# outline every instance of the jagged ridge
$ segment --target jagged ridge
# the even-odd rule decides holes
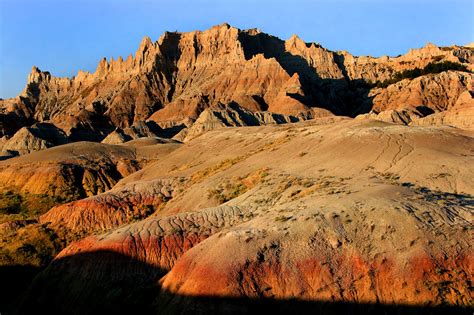
[[[1,115],[0,123],[1,135],[12,136],[20,127],[47,121],[62,129],[70,139],[99,141],[116,128],[126,128],[146,120],[153,121],[164,128],[182,125],[189,126],[205,108],[233,102],[246,109],[253,111],[269,111],[282,114],[297,114],[315,108],[324,108],[337,115],[353,115],[371,110],[371,98],[366,83],[385,80],[398,71],[426,66],[429,62],[445,60],[465,64],[472,70],[473,54],[471,49],[455,46],[442,49],[431,44],[398,57],[356,57],[346,52],[332,52],[314,43],[306,43],[296,36],[284,41],[256,30],[242,30],[223,24],[202,32],[176,33],[166,32],[156,43],[147,37],[143,39],[135,55],[124,59],[101,59],[94,74],[80,71],[74,78],[56,78],[34,66],[24,90],[17,98],[0,101]],[[446,107],[444,99],[434,99],[431,103],[436,109]],[[470,84],[463,84],[462,90],[471,89]]]

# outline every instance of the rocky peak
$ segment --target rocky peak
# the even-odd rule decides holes
[[[148,36],[145,36],[142,40],[137,51],[135,55],[135,67],[142,68],[146,65],[151,64],[149,63],[153,61],[156,54],[156,46]],[[146,67],[145,66],[146,70],[150,70],[152,68],[150,67]]]
[[[107,73],[108,71],[109,65],[107,61],[106,57],[103,57],[98,64],[95,74],[99,76],[101,76]]]
[[[47,80],[51,78],[51,74],[50,73],[45,71],[46,72],[41,71],[38,67],[34,66],[33,66],[31,71],[29,75],[28,74],[27,84],[32,83],[38,83],[46,79]]]
[[[256,35],[262,33],[262,32],[260,29],[256,28],[250,28],[252,29],[248,29],[243,32],[245,32],[249,34],[250,35]]]
[[[217,25],[214,26],[210,29],[216,29],[221,30],[219,29],[227,30],[233,28],[231,29],[236,29],[236,28],[225,22],[224,23]]]
[[[150,37],[146,36],[145,36],[140,43],[139,47],[135,55],[135,58],[139,59],[144,56],[145,56],[147,52],[149,52],[153,53],[154,51],[155,46]]]
[[[84,132],[98,133],[92,121],[100,116],[103,124],[99,129],[109,132],[117,127],[127,128],[137,121],[150,119],[167,128],[195,120],[202,111],[219,103],[228,104],[234,102],[243,108],[253,111],[270,111],[281,114],[296,114],[316,108],[323,108],[340,115],[353,115],[368,111],[377,105],[382,110],[391,106],[382,103],[391,98],[392,89],[384,88],[385,94],[376,89],[370,95],[381,95],[369,101],[370,84],[390,80],[397,72],[424,67],[429,63],[447,60],[465,65],[473,70],[474,56],[472,49],[456,46],[440,48],[431,44],[398,57],[380,57],[354,56],[346,52],[333,52],[313,43],[306,43],[295,34],[285,41],[256,29],[241,30],[224,23],[206,30],[182,33],[178,32],[166,32],[154,43],[148,36],[142,39],[135,54],[124,58],[101,59],[94,74],[80,71],[74,79],[57,78],[33,66],[22,98],[0,101],[0,108],[13,117],[4,126],[16,125],[3,133],[11,135],[21,127],[48,120],[67,130],[80,125],[92,129]],[[433,94],[434,100],[428,103],[440,104],[441,94]],[[415,81],[428,84],[438,77]],[[93,104],[101,104],[101,112],[97,113]],[[81,116],[84,109],[90,110],[91,115]],[[467,88],[461,84],[458,93],[463,92]],[[25,121],[26,117],[32,117],[31,121]],[[421,97],[415,99],[429,102]],[[429,91],[425,88],[416,89],[422,91]],[[442,80],[443,85],[450,80]],[[11,121],[19,121],[18,126]],[[448,107],[439,105],[442,110]]]
[[[238,35],[241,31],[237,28],[233,27],[226,23],[218,25],[202,33],[203,35],[213,41],[212,46],[219,46],[223,45],[225,46],[234,45],[237,41]]]
[[[160,54],[163,59],[175,59],[179,53],[179,45],[181,37],[181,33],[177,32],[165,32],[159,39],[157,42],[157,49],[159,50]]]
[[[153,46],[153,43],[150,37],[148,36],[144,36],[140,43],[138,50],[139,51],[143,51],[147,49],[151,46]]]
[[[411,49],[407,55],[405,55],[405,57],[412,58],[423,58],[435,56],[442,54],[443,54],[443,51],[437,46],[432,43],[427,43],[425,46],[419,49]]]
[[[295,34],[293,34],[285,43],[287,50],[292,50],[290,49],[295,48],[299,50],[305,49],[307,46],[305,42]]]

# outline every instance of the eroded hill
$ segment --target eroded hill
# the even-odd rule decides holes
[[[220,313],[320,311],[324,313],[470,313],[472,308],[473,255],[471,234],[474,206],[474,150],[473,47],[437,47],[430,44],[397,57],[354,56],[347,52],[334,52],[294,36],[285,41],[255,29],[242,30],[223,24],[205,31],[165,33],[156,43],[145,37],[133,57],[101,60],[94,73],[80,72],[73,78],[58,78],[34,66],[22,94],[0,102],[0,277],[10,290],[0,297],[0,312],[105,313]]]
[[[374,303],[385,305],[443,305],[456,312],[471,306],[472,256],[470,229],[474,207],[473,158],[474,142],[472,132],[450,127],[422,127],[397,125],[371,120],[339,118],[325,118],[287,125],[230,128],[208,132],[187,142],[140,170],[122,179],[110,191],[55,207],[24,228],[46,227],[66,240],[72,241],[32,283],[22,302],[23,309],[45,309],[71,313],[136,309],[149,312],[200,313],[209,308],[215,312],[247,312],[255,299],[289,307],[290,301],[340,303],[352,310]]]
[[[179,131],[195,133],[200,128],[193,123],[207,119],[206,109],[226,106],[241,107],[241,111],[260,112],[297,116],[301,119],[331,115],[353,116],[370,112],[374,116],[387,110],[408,111],[410,119],[387,119],[392,121],[406,123],[417,118],[429,117],[422,124],[447,124],[460,125],[464,128],[472,128],[472,119],[467,120],[455,114],[446,119],[436,114],[458,110],[461,105],[471,117],[473,107],[472,88],[473,48],[460,46],[438,47],[430,44],[397,57],[380,57],[354,56],[347,52],[332,52],[315,43],[306,43],[295,35],[285,41],[255,29],[242,30],[223,24],[203,31],[185,33],[167,32],[154,43],[149,37],[144,38],[134,56],[100,61],[94,74],[80,71],[74,78],[58,78],[33,66],[24,90],[18,97],[0,101],[0,132],[3,155],[7,157],[43,149],[67,142],[82,141],[101,141],[107,137],[109,142],[146,136],[175,136]],[[388,115],[383,114],[379,118],[386,121]],[[213,127],[227,123],[225,119]],[[456,105],[462,94],[462,104]],[[408,71],[412,76],[400,75]],[[245,122],[244,116],[237,118]]]

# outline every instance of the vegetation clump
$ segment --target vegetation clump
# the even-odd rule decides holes
[[[405,79],[413,79],[424,75],[431,74],[435,74],[450,70],[469,72],[466,66],[462,64],[449,61],[442,62],[432,62],[422,69],[418,68],[411,69],[400,72],[396,72],[393,77],[384,81],[377,81],[371,85],[380,88],[384,88],[390,85]]]
[[[7,190],[0,193],[0,223],[17,219],[23,219],[34,218],[46,212],[52,207],[67,201],[60,197],[45,195],[47,194],[38,194],[22,193],[12,190]]]
[[[291,218],[292,220],[292,216],[286,216],[283,215],[275,217],[275,222],[286,222],[290,220]]]
[[[269,168],[262,168],[246,176],[242,177],[235,178],[231,180],[227,180],[215,188],[208,190],[208,197],[217,200],[221,204],[238,197],[254,187],[258,184],[265,181],[265,179],[269,174]]]

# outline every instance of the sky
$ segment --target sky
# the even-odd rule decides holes
[[[0,98],[14,97],[23,90],[28,75],[33,65],[56,76],[74,76],[78,70],[94,71],[101,57],[127,56],[135,52],[142,38],[147,35],[156,41],[164,31],[182,31],[204,30],[214,25],[226,22],[241,29],[256,28],[286,40],[294,33],[307,42],[316,42],[331,50],[346,50],[356,55],[393,56],[405,53],[411,48],[419,48],[430,42],[442,46],[474,42],[474,0],[253,0],[167,0],[0,0]]]

